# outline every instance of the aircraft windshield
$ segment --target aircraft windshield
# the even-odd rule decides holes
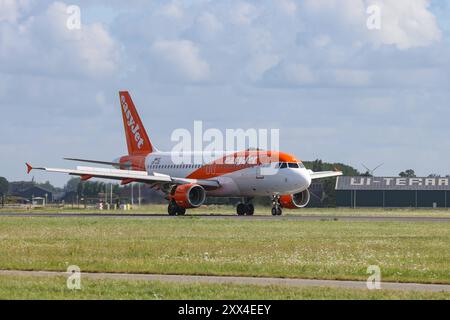
[[[302,164],[304,163],[291,163],[281,162],[277,164],[277,168],[281,169],[290,168],[304,168],[306,167]]]

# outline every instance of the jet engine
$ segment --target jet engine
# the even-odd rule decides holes
[[[308,189],[305,190],[299,193],[288,195],[284,195],[280,196],[279,202],[283,208],[292,209],[303,208],[307,206],[310,200],[310,193]]]
[[[183,208],[196,208],[201,206],[204,202],[206,198],[206,194],[205,189],[201,186],[197,184],[186,184],[177,186],[170,198],[175,201],[177,205]]]

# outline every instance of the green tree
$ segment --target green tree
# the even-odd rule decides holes
[[[78,186],[80,183],[80,178],[71,178],[66,184],[64,187],[64,191],[67,192],[75,192],[78,190]]]
[[[9,183],[6,178],[2,177],[0,177],[0,201],[2,206],[4,206],[4,201],[5,195],[7,195],[9,187]]]
[[[0,195],[6,195],[8,192],[9,187],[9,183],[6,178],[2,177],[0,177]]]
[[[373,177],[373,176],[367,169],[367,171],[361,174],[361,176],[366,177]]]
[[[48,181],[44,182],[46,183],[39,183],[37,184],[38,186],[43,188],[52,192],[55,192],[56,190],[56,188]]]
[[[416,177],[415,171],[411,169],[409,169],[404,171],[403,171],[399,173],[399,176],[405,178],[412,178]]]
[[[312,166],[312,170],[315,171],[322,171],[323,169],[323,164],[322,160],[318,159],[317,158],[314,162],[313,160]]]

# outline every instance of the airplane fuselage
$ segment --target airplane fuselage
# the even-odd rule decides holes
[[[204,180],[213,179],[219,182],[220,188],[206,191],[209,196],[228,197],[242,197],[265,196],[276,194],[293,194],[307,190],[311,183],[311,178],[309,172],[300,161],[291,155],[279,152],[269,152],[270,157],[263,157],[256,151],[244,151],[242,152],[232,152],[217,154],[213,157],[207,157],[201,153],[191,152],[180,154],[174,154],[170,152],[154,152],[145,156],[131,159],[127,156],[116,160],[124,163],[128,162],[135,170],[145,171],[152,175],[159,174],[190,179],[200,179]]]

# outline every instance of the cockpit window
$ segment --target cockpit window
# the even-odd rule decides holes
[[[287,163],[282,162],[284,163],[279,163],[279,168],[282,169],[287,168]]]
[[[288,166],[289,164],[289,168],[299,168],[299,167],[298,163],[289,163]]]
[[[304,164],[300,162],[299,164],[298,162],[299,168],[305,169],[305,168]]]

